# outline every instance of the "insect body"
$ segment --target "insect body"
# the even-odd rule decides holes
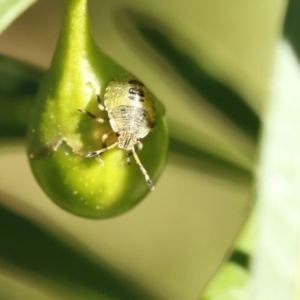
[[[86,157],[93,157],[101,155],[104,152],[116,147],[128,151],[127,156],[127,161],[130,162],[129,157],[133,155],[151,190],[155,188],[146,170],[141,163],[136,152],[142,149],[142,144],[140,140],[146,136],[150,131],[153,128],[155,116],[155,109],[151,94],[141,81],[135,79],[131,74],[125,74],[110,82],[106,90],[103,105],[101,102],[100,96],[97,95],[99,109],[108,111],[108,116],[112,131],[103,135],[102,140],[103,148],[99,150],[93,151],[87,154]],[[116,134],[117,138],[116,142],[108,146],[106,144],[106,139],[111,134]],[[97,121],[103,123],[105,120],[94,115],[89,112],[83,110],[79,110],[93,118]]]

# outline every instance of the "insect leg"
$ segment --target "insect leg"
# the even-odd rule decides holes
[[[143,149],[143,145],[142,142],[138,141],[137,144],[137,152],[141,151]]]
[[[109,136],[110,135],[114,133],[114,131],[111,131],[105,134],[103,134],[102,139],[102,144],[103,148],[106,148],[107,146],[106,141]]]
[[[37,159],[50,153],[53,151],[55,152],[62,143],[63,141],[64,143],[64,138],[60,138],[58,141],[51,143],[50,143],[46,146],[38,151],[37,151],[34,153],[30,153],[29,155],[30,159]]]
[[[87,82],[87,85],[92,88],[94,93],[96,96],[99,109],[103,111],[104,109],[105,111],[105,107],[104,104],[101,103],[101,98],[99,92],[98,94],[95,87],[91,82]]]
[[[49,143],[43,148],[38,151],[29,154],[30,159],[38,159],[42,157],[51,153],[52,152],[56,152],[63,142],[64,143],[71,149],[73,153],[78,155],[81,156],[85,156],[82,152],[74,148],[65,138],[61,137],[60,139],[55,142]]]
[[[103,110],[101,111],[105,110],[105,108],[104,104],[101,103],[101,101],[100,94],[96,94],[98,106],[100,110]]]
[[[78,109],[78,111],[88,115],[90,117],[94,119],[98,122],[103,123],[107,121],[109,119],[105,119],[98,117],[95,115],[87,111],[80,109]]]
[[[128,151],[130,152],[127,152],[126,157],[126,159],[129,166],[131,164],[130,159],[130,158],[133,154],[132,151]],[[143,149],[143,145],[139,140],[136,145],[137,145],[136,153],[137,152],[138,152],[142,150]]]
[[[91,157],[95,157],[101,155],[103,153],[112,149],[118,145],[118,143],[117,142],[105,148],[103,148],[99,150],[94,151],[87,153],[86,157],[91,158]]]
[[[132,153],[135,159],[135,160],[144,176],[147,183],[150,189],[150,190],[154,190],[154,186],[146,170],[141,163],[141,161],[140,161],[134,148],[133,146],[132,148]]]
[[[126,156],[127,164],[130,165],[131,165],[130,157],[133,155],[132,151],[128,151],[130,152],[127,152]]]

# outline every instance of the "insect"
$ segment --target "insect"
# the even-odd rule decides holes
[[[140,140],[146,136],[150,132],[154,125],[155,113],[155,108],[151,94],[141,81],[129,74],[124,74],[110,82],[106,89],[103,104],[99,94],[96,95],[99,109],[107,111],[108,115],[108,120],[111,126],[112,130],[102,136],[102,144],[104,148],[87,153],[86,157],[90,158],[98,156],[105,152],[117,147],[120,149],[128,151],[126,157],[128,164],[130,164],[130,156],[133,156],[143,175],[150,189],[153,190],[154,186],[146,170],[138,157],[137,152],[141,150],[143,146]],[[81,112],[86,114],[101,123],[107,121],[85,110],[77,109]],[[106,142],[107,138],[114,133],[117,138],[116,142],[108,146]]]

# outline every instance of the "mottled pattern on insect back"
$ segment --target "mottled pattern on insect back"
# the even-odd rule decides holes
[[[108,112],[108,115],[110,119],[110,124],[115,132],[119,132],[124,131],[137,134],[139,138],[145,137],[149,132],[153,126],[155,115],[155,109],[151,94],[145,86],[140,81],[127,74],[112,81],[108,86],[106,90],[104,102],[105,107]]]
[[[155,113],[155,106],[151,94],[142,82],[141,82],[129,74],[124,74],[111,81],[105,91],[104,103],[103,104],[98,94],[97,96],[99,109],[108,111],[109,122],[113,130],[104,135],[102,139],[103,148],[99,150],[93,151],[87,154],[86,157],[93,157],[98,156],[107,151],[116,147],[128,151],[127,157],[128,163],[130,155],[133,155],[151,190],[154,188],[153,184],[146,170],[141,163],[136,152],[142,149],[142,144],[140,140],[148,134],[154,125]],[[106,143],[107,136],[113,133],[117,134],[117,142],[111,145],[107,146]],[[89,112],[80,109],[81,112],[85,113],[102,124],[105,120],[97,117]]]

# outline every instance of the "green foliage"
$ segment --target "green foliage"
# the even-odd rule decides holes
[[[173,66],[177,73],[181,75],[186,82],[200,94],[204,97],[205,100],[217,109],[247,134],[256,141],[258,137],[260,121],[256,113],[249,106],[243,97],[234,90],[227,86],[222,82],[211,75],[208,70],[199,64],[196,59],[192,57],[174,41],[172,29],[162,22],[147,15],[132,11],[129,11],[128,14],[133,23],[143,38]],[[184,41],[186,37],[176,34],[176,40]]]
[[[28,65],[0,55],[0,81],[1,99],[0,122],[0,138],[9,138],[7,139],[25,137],[26,130],[33,104],[33,100],[38,88],[38,84],[41,79],[41,72],[38,70]]]
[[[248,159],[247,164],[230,150],[232,139],[228,136],[227,146],[221,143],[215,137],[171,118],[170,123],[170,152],[181,168],[216,176],[239,187],[252,187],[256,147],[262,123],[263,127],[256,193],[258,200],[258,219],[259,232],[255,240],[249,230],[243,231],[237,245],[232,247],[223,257],[228,261],[220,269],[199,299],[208,300],[241,300],[249,297],[249,278],[251,273],[251,299],[294,300],[299,298],[298,280],[294,274],[298,273],[297,265],[299,228],[297,213],[299,209],[299,169],[297,157],[299,150],[298,130],[299,126],[298,90],[299,54],[299,1],[290,1],[284,25],[285,42],[277,47],[276,62],[265,117],[261,122],[254,105],[240,86],[236,86],[223,74],[219,76],[216,65],[224,63],[225,68],[231,68],[231,60],[208,39],[193,36],[195,28],[175,24],[179,19],[169,19],[161,14],[141,9],[136,2],[132,7],[128,1],[128,7],[119,9],[117,27],[136,55],[145,54],[148,46],[151,50],[154,58],[164,62],[161,67],[171,66],[177,91],[187,96],[182,99],[197,113],[206,107],[216,123],[233,128],[239,132],[236,139],[243,138],[254,146],[250,151],[241,155]],[[77,111],[78,107],[98,114],[95,92],[86,82],[91,82],[100,92],[102,99],[108,82],[125,70],[99,50],[91,36],[86,11],[85,1],[74,0],[67,3],[58,45],[50,68],[42,80],[42,71],[29,65],[4,56],[0,57],[0,143],[2,152],[4,142],[24,140],[27,124],[30,119],[28,152],[33,158],[31,162],[33,170],[40,184],[56,203],[67,210],[79,215],[95,218],[117,215],[129,209],[143,198],[149,190],[138,167],[133,163],[131,167],[119,167],[125,156],[121,151],[113,150],[103,156],[105,164],[101,166],[95,160],[89,160],[77,154],[101,148],[100,136],[110,128],[98,124]],[[69,235],[50,232],[29,217],[0,205],[0,259],[2,263],[18,272],[41,278],[51,286],[62,299],[175,299],[146,292],[142,287],[143,283],[131,280],[130,270],[124,274],[101,259],[93,257],[76,243],[69,243],[63,240]],[[157,102],[159,108],[156,128],[145,140],[140,157],[151,177],[156,182],[164,167],[168,142],[165,118],[161,104]],[[35,1],[10,1],[0,2],[0,32]],[[284,12],[282,3],[274,35],[278,39]],[[5,193],[1,197],[1,202],[15,201]],[[249,266],[253,257],[254,272],[250,273]],[[198,44],[206,45],[210,41],[205,52]],[[31,118],[30,111],[34,105],[36,110]],[[204,198],[200,194],[195,196],[199,202]],[[173,107],[182,113],[174,100]],[[166,99],[168,113],[170,99]],[[253,229],[253,218],[248,224]],[[168,9],[176,11],[175,4]],[[105,187],[104,192],[99,191],[100,186]],[[92,192],[96,193],[100,198],[93,197]],[[83,194],[87,201],[80,200]],[[266,22],[269,11],[265,11]],[[37,103],[34,98],[38,90]],[[213,229],[209,234],[213,238]]]
[[[4,31],[6,28],[8,26],[21,14],[37,0],[2,0],[0,3],[0,32]]]
[[[69,245],[28,219],[3,207],[0,207],[0,227],[1,245],[0,250],[1,260],[36,274],[51,282],[55,282],[63,287],[65,286],[84,297],[88,295],[97,299],[154,299],[142,291],[141,291],[124,277],[105,262],[98,262],[81,253]],[[10,228],[8,235],[6,228]],[[21,245],[22,251],[19,250]]]
[[[251,297],[258,300],[265,299],[290,299],[294,300],[299,299],[299,248],[300,226],[299,218],[300,202],[300,173],[299,154],[300,150],[299,131],[299,114],[300,110],[299,101],[300,91],[299,87],[300,73],[299,55],[300,51],[299,26],[299,18],[300,8],[299,1],[289,1],[283,30],[284,38],[277,43],[274,67],[271,84],[271,91],[268,101],[268,108],[265,118],[265,125],[262,137],[261,151],[258,172],[258,191],[257,195],[258,201],[258,214],[256,222],[259,229],[254,248],[252,292]]]

